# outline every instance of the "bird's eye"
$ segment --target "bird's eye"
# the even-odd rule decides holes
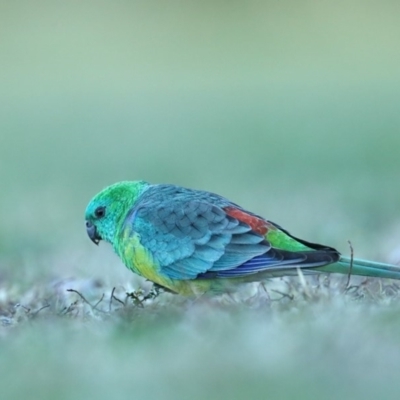
[[[103,206],[101,206],[97,208],[96,209],[94,213],[95,217],[97,218],[101,218],[105,216],[105,207]]]

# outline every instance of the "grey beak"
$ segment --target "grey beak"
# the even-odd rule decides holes
[[[97,230],[96,226],[91,222],[90,221],[86,221],[86,227],[87,233],[89,237],[92,241],[94,243],[97,245],[98,245],[101,239],[102,239],[98,233]]]

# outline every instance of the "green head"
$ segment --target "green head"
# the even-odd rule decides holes
[[[89,238],[96,244],[101,240],[105,240],[113,244],[115,236],[124,221],[127,214],[134,205],[138,198],[149,185],[146,181],[123,181],[107,187],[97,194],[89,203],[85,211],[86,227]]]

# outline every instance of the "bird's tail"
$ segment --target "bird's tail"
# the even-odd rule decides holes
[[[374,277],[396,279],[400,279],[400,266],[390,264],[382,263],[359,259],[355,259],[351,260],[351,258],[341,256],[339,260],[335,263],[316,268],[314,269],[322,272],[337,273],[357,275],[370,277]]]

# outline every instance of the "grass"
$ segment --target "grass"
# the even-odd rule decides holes
[[[233,297],[206,298],[190,300],[164,293],[153,299],[142,301],[129,299],[124,305],[119,301],[110,302],[110,290],[97,282],[63,282],[33,293],[26,293],[20,298],[31,299],[31,304],[8,304],[8,316],[2,316],[0,355],[4,361],[0,366],[4,395],[8,398],[19,398],[29,393],[37,398],[81,399],[89,397],[122,399],[131,396],[146,396],[152,398],[232,398],[236,399],[261,397],[280,398],[308,398],[316,396],[327,398],[396,398],[396,390],[400,326],[397,316],[399,311],[399,286],[388,282],[373,280],[359,282],[346,290],[346,280],[328,279],[322,276],[302,287],[297,279],[275,280],[266,284],[267,292],[258,284]],[[79,294],[64,289],[72,286],[85,288],[86,300]],[[120,288],[115,295],[123,300],[124,289]]]

